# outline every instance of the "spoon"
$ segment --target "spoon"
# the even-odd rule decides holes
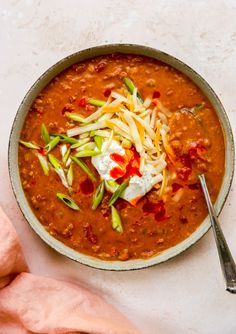
[[[226,285],[226,290],[232,293],[236,293],[236,267],[232,256],[224,236],[219,223],[215,210],[211,201],[204,174],[200,174],[199,177],[202,189],[204,194],[208,209],[210,219],[215,239],[217,247],[220,260],[221,266],[225,281]]]

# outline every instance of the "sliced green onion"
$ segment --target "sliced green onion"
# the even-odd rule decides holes
[[[49,172],[49,166],[47,160],[47,158],[41,154],[39,153],[37,153],[37,156],[39,160],[41,166],[45,175],[48,176]]]
[[[94,140],[98,149],[101,150],[103,142],[103,140],[101,136],[94,136]]]
[[[40,149],[40,147],[39,146],[34,144],[30,142],[26,142],[21,140],[19,142],[26,147],[30,149]]]
[[[52,154],[48,154],[48,158],[53,167],[58,171],[62,168],[59,162]]]
[[[95,149],[96,145],[94,142],[90,142],[86,143],[83,145],[76,148],[76,151],[88,150],[93,151]]]
[[[63,142],[71,144],[75,144],[79,141],[77,139],[69,137],[65,135],[61,134],[55,134],[51,136],[54,137],[59,137],[61,142]]]
[[[78,114],[74,113],[65,113],[66,117],[67,117],[72,120],[78,122],[84,122],[84,117]]]
[[[198,104],[194,107],[193,108],[193,113],[197,113],[199,111],[204,108],[205,104],[204,102],[199,104]]]
[[[127,180],[126,180],[120,185],[118,187],[114,193],[113,194],[109,201],[108,205],[110,206],[114,204],[116,201],[122,194],[127,187],[129,183],[129,179]]]
[[[50,136],[46,127],[44,123],[42,123],[41,128],[41,136],[45,143],[48,144],[50,141]]]
[[[73,144],[71,147],[71,149],[74,149],[79,147],[89,142],[90,140],[90,138],[83,138],[85,139],[81,139],[77,140],[77,143]]]
[[[95,130],[90,131],[90,135],[89,133],[90,137],[94,137],[95,135]]]
[[[60,146],[60,151],[63,159],[63,156],[66,154],[67,150],[67,145],[65,144],[61,145]]]
[[[72,161],[71,160],[71,155],[66,162],[65,166],[66,164],[66,167],[70,166],[70,165]]]
[[[95,99],[89,99],[88,102],[89,104],[95,106],[100,107],[104,106],[106,102],[101,100]]]
[[[118,210],[113,206],[111,206],[112,214],[112,228],[116,231],[120,233],[124,232],[123,231],[123,228],[122,223]]]
[[[66,205],[72,209],[78,211],[80,210],[79,206],[77,205],[73,199],[66,195],[62,193],[56,193],[57,198],[59,199]]]
[[[74,177],[73,170],[73,163],[71,163],[67,173],[67,180],[69,187],[72,187]]]
[[[112,180],[105,180],[105,184],[106,190],[111,191],[109,192],[113,192],[116,191],[119,186],[119,185],[116,181]]]
[[[88,132],[86,132],[79,135],[80,140],[81,139],[84,139],[90,137],[90,133]]]
[[[135,86],[133,82],[127,77],[126,77],[122,80],[124,80],[124,83],[126,87],[131,94],[133,94],[133,92],[135,88]],[[137,91],[137,96],[142,103],[143,101],[143,100],[138,90]]]
[[[97,179],[96,177],[86,164],[80,159],[73,156],[71,156],[71,159],[86,173],[92,181],[96,181]]]
[[[66,179],[64,171],[59,162],[52,154],[48,154],[48,158],[51,164],[54,168],[55,172],[57,173],[61,180],[63,185],[67,188],[68,188],[68,184]]]
[[[55,137],[44,147],[47,152],[47,153],[51,151],[52,149],[56,147],[56,146],[59,142],[60,141],[60,137],[58,136],[56,137]]]
[[[73,156],[78,157],[90,157],[98,155],[102,152],[98,151],[86,150],[80,150],[82,151],[79,151]]]
[[[69,147],[64,155],[63,154],[62,161],[64,163],[66,163],[70,155],[71,150]]]
[[[93,202],[92,209],[94,210],[98,207],[102,200],[104,195],[105,185],[104,181],[102,181],[97,188],[93,196]]]

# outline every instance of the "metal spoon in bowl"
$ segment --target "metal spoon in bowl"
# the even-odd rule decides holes
[[[222,231],[212,203],[210,197],[205,178],[204,174],[200,174],[199,177],[202,188],[204,194],[208,209],[211,223],[216,243],[220,260],[222,270],[225,280],[226,286],[226,290],[232,293],[236,293],[236,267],[232,256]]]

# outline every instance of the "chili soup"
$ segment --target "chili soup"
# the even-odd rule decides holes
[[[91,59],[72,65],[53,79],[34,101],[27,115],[21,134],[19,149],[19,166],[23,189],[35,215],[44,227],[52,236],[79,252],[104,260],[115,260],[144,259],[149,258],[179,243],[190,236],[199,227],[208,213],[198,179],[199,173],[205,173],[212,200],[215,201],[219,192],[224,174],[225,152],[223,132],[215,111],[207,98],[189,78],[172,67],[152,58],[128,54],[111,54]]]

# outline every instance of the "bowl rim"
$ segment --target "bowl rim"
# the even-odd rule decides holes
[[[188,65],[175,57],[158,49],[137,44],[115,43],[117,44],[105,44],[81,50],[71,54],[61,59],[53,65],[48,68],[34,83],[30,88],[24,97],[18,109],[13,122],[9,137],[8,152],[8,166],[10,179],[13,192],[19,207],[24,217],[36,234],[48,245],[59,253],[79,263],[98,269],[120,271],[143,269],[166,261],[185,251],[203,237],[211,226],[208,215],[205,219],[191,235],[176,245],[161,252],[148,259],[137,259],[125,261],[118,261],[102,260],[79,252],[67,246],[49,234],[35,216],[25,196],[20,180],[18,164],[18,144],[15,140],[18,130],[18,140],[22,127],[19,131],[19,123],[23,124],[31,104],[39,92],[35,93],[40,84],[44,86],[38,91],[40,91],[57,75],[72,64],[101,55],[110,54],[116,52],[133,54],[147,56],[161,61],[175,68],[193,81],[209,99],[215,103],[214,107],[223,130],[226,149],[225,164],[225,173],[218,197],[215,206],[217,215],[219,215],[224,205],[229,193],[233,179],[235,164],[235,149],[232,129],[226,112],[220,100],[214,91],[204,78],[200,75]],[[226,168],[228,168],[228,173],[226,174]],[[56,74],[51,75],[55,70]],[[80,60],[74,61],[78,58]],[[227,162],[227,155],[229,160]]]

